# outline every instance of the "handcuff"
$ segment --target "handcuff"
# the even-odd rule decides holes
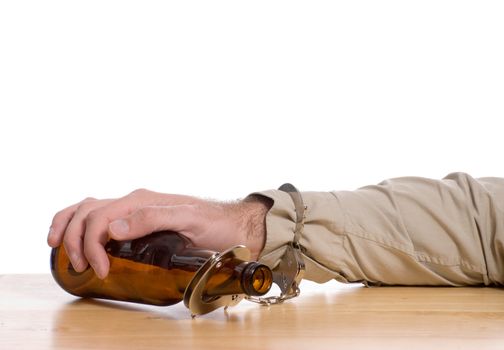
[[[299,286],[304,275],[305,271],[305,266],[299,241],[303,233],[307,207],[305,206],[300,192],[291,183],[285,183],[278,189],[289,194],[294,204],[296,216],[294,235],[293,240],[287,244],[286,249],[280,260],[279,264],[272,270],[273,276],[273,282],[279,286],[281,292],[279,296],[260,297],[250,296],[245,296],[246,300],[263,305],[281,304],[285,301],[296,297],[300,295],[300,290]]]
[[[224,295],[218,298],[209,300],[205,300],[204,295],[205,286],[212,275],[219,267],[222,261],[229,258],[235,258],[246,261],[250,259],[250,251],[245,246],[237,246],[229,249],[222,253],[216,253],[197,271],[184,292],[184,305],[190,309],[192,317],[210,312],[220,307],[224,307],[225,311],[230,306],[236,305],[243,299],[263,305],[267,305],[280,304],[287,300],[299,296],[300,292],[299,286],[304,275],[305,267],[299,242],[304,229],[305,213],[307,208],[304,204],[300,193],[292,184],[286,183],[278,189],[289,194],[294,204],[296,216],[294,235],[293,240],[287,244],[286,249],[279,262],[272,270],[272,276],[273,282],[279,286],[281,293],[277,296],[261,297],[249,296],[242,294]]]

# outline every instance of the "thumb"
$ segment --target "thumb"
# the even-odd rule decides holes
[[[165,230],[169,230],[178,232],[188,230],[194,225],[194,211],[192,205],[179,205],[175,206],[149,206],[143,207],[126,217],[112,221],[109,225],[109,233],[111,238],[117,240],[126,240],[138,238],[145,236],[153,232]]]

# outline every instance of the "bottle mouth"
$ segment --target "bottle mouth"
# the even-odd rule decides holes
[[[270,289],[272,285],[273,280],[272,273],[271,269],[265,265],[255,262],[250,262],[246,267],[243,273],[241,283],[243,289],[247,295],[252,296],[261,296],[267,293]]]

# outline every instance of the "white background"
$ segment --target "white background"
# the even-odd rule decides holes
[[[274,188],[289,180],[302,190],[352,189],[391,177],[413,175],[440,178],[453,171],[463,171],[475,176],[504,176],[503,128],[504,100],[504,5],[497,1],[187,1],[0,1],[0,273],[48,272],[49,249],[44,241],[54,212],[91,195],[98,198],[122,196],[138,187],[222,199],[240,198],[255,190]]]

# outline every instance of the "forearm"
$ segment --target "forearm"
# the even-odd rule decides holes
[[[470,285],[502,283],[504,279],[502,252],[497,249],[504,242],[503,213],[496,203],[504,203],[504,179],[484,179],[477,181],[464,174],[453,174],[442,180],[435,180],[413,177],[392,179],[375,186],[369,186],[353,191],[319,192],[303,192],[303,198],[307,207],[304,233],[301,241],[307,266],[306,278],[320,282],[333,278],[343,282],[366,281],[370,283],[417,285]],[[292,240],[295,214],[293,205],[288,195],[274,190],[260,193],[275,201],[266,218],[267,237],[261,260],[274,266],[282,254],[284,245]]]

